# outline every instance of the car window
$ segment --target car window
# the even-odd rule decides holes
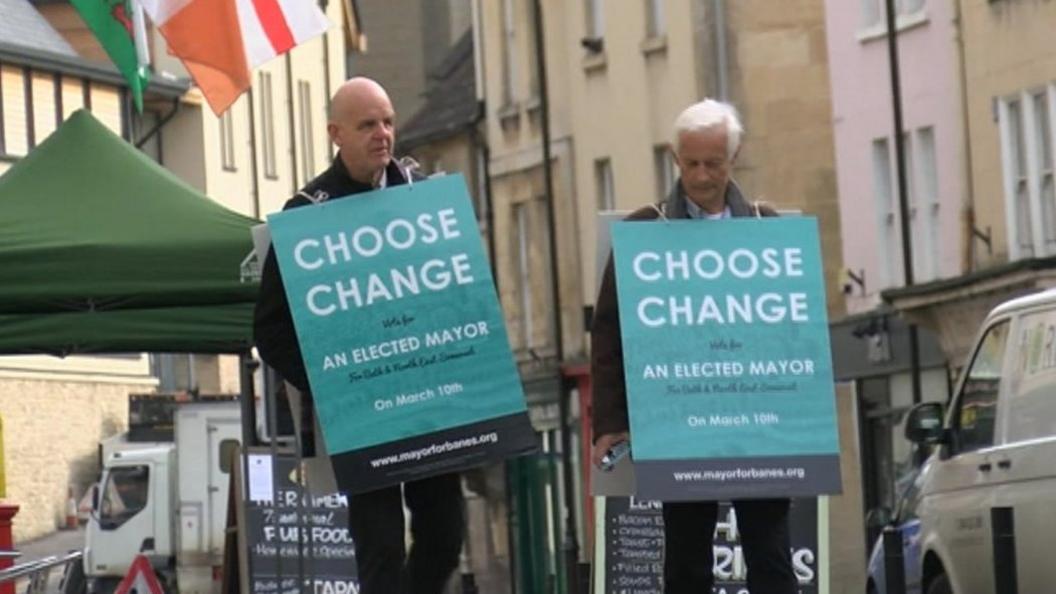
[[[1016,365],[1009,384],[1010,398],[1008,404],[1007,441],[1012,442],[1056,436],[1056,309],[1025,314],[1018,325],[1018,335],[1013,348]]]
[[[101,528],[105,530],[115,529],[123,524],[140,512],[146,506],[149,487],[149,467],[145,465],[112,468],[109,472],[103,489],[99,520]]]
[[[905,474],[897,481],[896,485],[899,490],[900,495],[895,513],[895,518],[896,524],[902,524],[906,522],[917,518],[917,508],[919,499],[919,495],[921,491],[919,478],[921,470],[920,468],[915,468]]]
[[[998,397],[1002,380],[1003,365],[1010,323],[1006,320],[989,327],[983,338],[968,369],[954,416],[952,426],[954,432],[956,453],[961,453],[973,451],[993,445]]]

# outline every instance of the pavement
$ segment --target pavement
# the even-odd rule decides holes
[[[15,549],[23,554],[15,562],[20,564],[55,555],[61,555],[74,550],[83,550],[85,538],[85,531],[83,525],[75,530],[63,530],[29,541],[15,543]],[[53,594],[58,592],[63,572],[62,567],[55,567],[50,571],[46,593]],[[20,580],[16,589],[19,593],[25,590],[26,580]]]

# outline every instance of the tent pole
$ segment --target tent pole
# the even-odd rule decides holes
[[[240,385],[240,397],[242,425],[242,441],[243,449],[257,445],[255,434],[256,421],[254,376],[254,372],[259,364],[253,357],[249,350],[239,353]]]

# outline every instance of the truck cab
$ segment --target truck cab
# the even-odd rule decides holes
[[[172,539],[174,518],[171,512],[175,493],[176,449],[173,443],[157,443],[147,447],[141,444],[124,451],[113,451],[104,463],[103,475],[95,493],[92,513],[87,526],[84,564],[90,592],[109,593],[128,571],[135,556],[142,553],[150,557],[160,575],[164,575],[166,565],[173,554]]]
[[[137,554],[144,554],[150,559],[155,572],[168,591],[184,594],[211,594],[219,591],[219,569],[222,565],[230,471],[229,464],[241,438],[240,409],[236,399],[178,402],[172,412],[171,441],[146,443],[121,437],[100,445],[104,455],[102,476],[94,496],[93,509],[87,528],[84,564],[90,593],[109,594],[127,573]]]

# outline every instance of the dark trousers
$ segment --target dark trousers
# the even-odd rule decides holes
[[[747,567],[747,587],[752,594],[796,594],[798,590],[797,581],[792,568],[788,517],[790,501],[786,499],[734,500],[738,529]],[[713,540],[717,520],[718,502],[664,502],[663,507],[665,537],[664,594],[711,594],[713,583]]]
[[[350,500],[350,530],[355,543],[361,594],[441,594],[449,578],[458,565],[463,540],[464,522],[464,507],[459,474],[446,474],[403,484],[402,498],[400,486],[396,486],[352,496]],[[405,547],[404,500],[410,512],[412,544],[409,555]]]

